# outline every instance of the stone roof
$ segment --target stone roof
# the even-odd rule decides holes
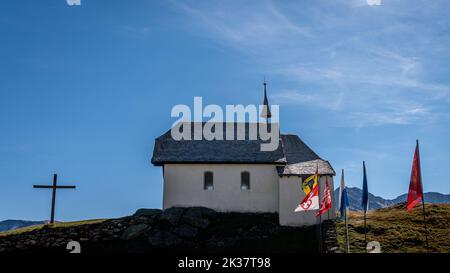
[[[318,167],[318,173],[324,175],[335,175],[335,172],[329,162],[322,159],[310,148],[296,135],[281,135],[284,153],[286,157],[286,166],[277,167],[279,175],[310,175],[315,173]]]
[[[155,165],[161,165],[165,163],[258,163],[285,164],[286,160],[282,149],[281,140],[279,142],[278,148],[273,151],[265,152],[261,151],[261,144],[264,143],[260,139],[258,131],[257,140],[248,140],[249,123],[223,123],[223,138],[225,139],[227,125],[234,125],[234,139],[237,139],[238,132],[240,132],[238,124],[243,125],[245,132],[246,140],[186,140],[178,141],[173,139],[170,130],[156,139],[153,153],[152,162]],[[194,123],[191,123],[191,139],[194,139]],[[185,125],[189,126],[189,123],[186,123]]]
[[[161,166],[168,163],[237,163],[264,164],[272,164],[279,165],[278,169],[279,175],[295,175],[314,174],[316,170],[317,160],[319,163],[319,173],[334,174],[334,171],[329,163],[323,160],[302,141],[297,135],[285,134],[281,134],[278,147],[275,151],[261,151],[261,144],[266,142],[260,141],[259,132],[257,134],[257,140],[248,140],[249,125],[258,126],[254,123],[222,123],[224,139],[225,139],[227,126],[234,126],[235,139],[240,127],[245,129],[246,140],[185,140],[178,141],[173,139],[170,130],[156,139],[151,162],[156,166]],[[194,129],[194,123],[183,123],[183,125],[192,126],[191,135],[191,139],[193,139]]]
[[[317,159],[313,160],[302,162],[292,164],[288,164],[284,166],[277,167],[278,172],[280,176],[285,175],[290,176],[288,175],[304,176],[315,174],[317,168],[320,175],[336,175],[334,170],[329,162],[321,159]]]

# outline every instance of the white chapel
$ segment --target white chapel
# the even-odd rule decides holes
[[[333,179],[335,172],[329,162],[323,159],[302,141],[299,136],[292,134],[280,134],[278,149],[271,151],[261,151],[260,146],[262,142],[259,137],[255,140],[173,140],[170,129],[156,139],[151,161],[153,165],[162,167],[163,175],[163,209],[175,206],[185,207],[198,206],[208,207],[220,212],[251,212],[256,213],[263,212],[278,213],[280,225],[293,226],[301,226],[318,224],[320,220],[334,219],[334,195],[331,194],[333,208],[319,218],[314,211],[293,212],[305,196],[302,187],[302,180],[313,174],[318,170],[320,176],[319,183],[319,199],[321,199],[327,178],[330,189],[334,189]],[[223,130],[227,130],[230,125],[235,129],[244,127],[247,134],[252,124],[248,123],[234,123],[222,126]],[[268,106],[267,95],[264,87],[264,105]],[[181,124],[183,126],[195,126],[194,122]],[[266,108],[269,116],[270,109]]]

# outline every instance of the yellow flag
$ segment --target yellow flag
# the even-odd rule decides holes
[[[303,181],[302,182],[302,190],[306,193],[304,194],[309,194],[309,193],[318,183],[318,175],[316,174],[313,175],[307,178]]]

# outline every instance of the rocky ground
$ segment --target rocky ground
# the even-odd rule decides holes
[[[67,252],[66,247],[68,242],[73,240],[80,242],[82,253],[127,252],[244,252],[248,251],[255,252],[318,252],[318,228],[314,226],[308,227],[283,227],[278,224],[278,215],[266,213],[262,214],[238,213],[218,213],[213,210],[201,207],[181,208],[175,207],[163,211],[156,209],[140,209],[132,216],[116,219],[111,219],[94,223],[63,227],[55,227],[48,225],[30,231],[0,236],[0,252]]]

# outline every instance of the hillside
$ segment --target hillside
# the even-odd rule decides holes
[[[57,223],[53,226],[47,225],[36,226],[0,233],[0,252],[67,252],[66,247],[68,242],[74,240],[79,242],[83,253],[122,252],[173,252],[177,251],[194,252],[230,252],[235,253],[240,251],[265,252],[318,252],[317,227],[287,227],[279,226],[277,214],[269,213],[218,213],[213,210],[199,207],[183,208],[174,207],[163,211],[156,209],[141,209],[131,216],[122,218],[69,223]]]
[[[385,199],[381,197],[376,196],[369,192],[369,209],[371,210],[383,208],[387,207],[404,202],[406,202],[407,194],[403,194],[393,199]],[[355,187],[347,187],[347,192],[349,204],[349,209],[352,211],[357,211],[362,210],[361,203],[362,189]],[[450,204],[450,195],[443,194],[435,192],[426,192],[424,196],[426,202],[432,204]],[[335,197],[336,207],[337,207],[339,192],[339,188],[337,188],[334,193]]]
[[[370,210],[383,208],[391,206],[396,204],[401,203],[406,201],[407,195],[405,194],[401,195],[396,198],[391,200],[382,198],[369,193],[369,208]],[[16,220],[5,220],[0,222],[0,232],[23,228],[31,226],[41,225],[45,223],[45,221],[38,221]],[[349,208],[352,211],[357,211],[361,210],[361,189],[354,187],[348,188]],[[436,204],[450,204],[450,195],[447,195],[435,192],[429,192],[425,194],[425,200],[427,200],[427,203]],[[336,189],[334,195],[335,193],[336,208],[339,193],[339,189]]]
[[[12,230],[25,227],[31,226],[40,225],[44,223],[43,221],[35,221],[17,220],[3,220],[5,221],[0,221],[0,232],[5,231]]]
[[[410,214],[406,210],[405,204],[399,204],[392,207],[369,211],[367,216],[368,232],[368,241],[380,241],[382,252],[426,252],[422,210],[420,206],[416,208]],[[435,205],[426,204],[429,245],[432,252],[450,252],[450,205],[446,204]],[[351,252],[364,252],[364,239],[363,216],[363,212],[351,212],[349,215],[349,232]],[[344,249],[345,231],[343,222],[339,222],[337,226],[338,240],[342,249]]]
[[[317,231],[315,226],[295,228],[278,226],[277,214],[219,213],[209,209],[195,208],[173,208],[163,211],[156,209],[140,209],[132,216],[116,219],[103,219],[64,223],[56,223],[52,225],[36,225],[0,233],[0,252],[67,252],[66,247],[68,241],[75,240],[80,242],[84,253],[113,252],[171,252],[175,251],[200,252],[218,251],[223,252],[249,251],[266,252],[318,252]],[[370,211],[367,218],[368,230],[368,241],[380,241],[382,252],[426,252],[422,210],[419,206],[410,213],[406,212],[405,204],[399,204],[386,208]],[[450,204],[426,204],[430,251],[435,252],[450,252]],[[359,212],[349,212],[349,232],[351,252],[364,252],[363,214]],[[338,222],[337,227],[338,239],[341,249],[344,250],[345,231],[343,222]]]

